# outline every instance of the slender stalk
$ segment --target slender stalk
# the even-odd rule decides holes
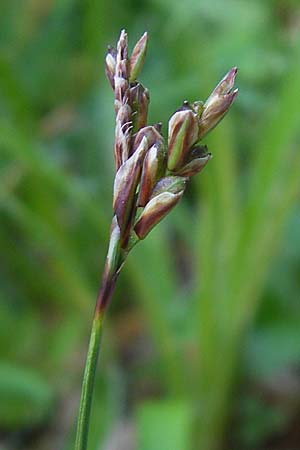
[[[85,450],[87,447],[87,442],[89,426],[92,398],[97,363],[100,346],[103,318],[103,314],[99,315],[95,314],[92,326],[91,334],[87,356],[83,380],[81,397],[77,428],[75,448],[77,450]]]
[[[112,224],[109,247],[101,284],[96,303],[90,338],[83,379],[81,395],[76,435],[75,450],[87,450],[87,445],[91,410],[94,384],[98,358],[101,345],[101,338],[103,321],[106,309],[113,293],[116,281],[123,261],[119,243],[120,239],[119,229],[114,218]]]

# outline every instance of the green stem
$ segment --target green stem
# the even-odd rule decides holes
[[[97,364],[101,341],[102,326],[105,312],[114,290],[116,280],[123,261],[121,256],[119,228],[115,219],[113,219],[111,231],[110,242],[100,290],[97,298],[90,339],[84,373],[77,426],[75,450],[87,450],[88,435],[94,384]]]
[[[95,376],[98,357],[100,347],[103,316],[97,315],[95,314],[92,326],[91,334],[87,356],[83,380],[80,404],[77,428],[75,448],[77,450],[84,450],[87,448],[87,444],[91,407]]]

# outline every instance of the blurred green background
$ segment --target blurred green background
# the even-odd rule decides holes
[[[0,450],[72,450],[82,373],[95,297],[104,260],[110,220],[113,173],[113,95],[104,76],[103,62],[107,44],[114,44],[122,27],[127,29],[131,47],[146,29],[149,33],[149,50],[141,80],[151,91],[150,123],[163,121],[165,134],[167,119],[183,100],[205,99],[225,72],[236,64],[239,68],[237,84],[241,92],[231,112],[206,141],[214,157],[202,174],[194,178],[183,201],[131,255],[121,277],[106,321],[91,424],[90,450],[267,450],[300,449],[300,224],[299,205],[300,183],[300,57],[299,47],[300,11],[299,0],[184,0],[110,1],[92,0],[1,0],[0,9],[0,311]]]

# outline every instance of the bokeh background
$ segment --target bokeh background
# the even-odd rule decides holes
[[[165,134],[168,117],[185,100],[205,99],[224,73],[235,64],[240,68],[237,83],[241,93],[228,116],[206,141],[214,157],[202,174],[194,178],[183,201],[132,254],[121,276],[106,322],[91,425],[89,450],[294,450],[300,448],[300,220],[299,209],[300,181],[300,6],[298,0],[184,0],[108,1],[96,0],[1,0],[0,9],[0,268],[0,450],[72,450],[82,374],[95,297],[105,256],[110,221],[113,172],[113,96],[104,75],[103,62],[107,44],[114,44],[122,27],[127,28],[131,47],[146,29],[150,37],[148,54],[141,80],[151,93],[150,123],[163,121]]]

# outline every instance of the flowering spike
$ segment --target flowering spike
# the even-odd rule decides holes
[[[173,173],[179,176],[190,177],[201,171],[212,157],[211,153],[209,153],[206,145],[195,145],[189,152],[182,166],[178,170]]]
[[[184,106],[181,110],[175,112],[169,121],[168,140],[168,169],[172,171],[180,168],[186,156],[187,151],[195,144],[198,139],[198,121],[197,116],[191,109]]]
[[[184,190],[188,181],[188,177],[176,176],[166,176],[168,177],[161,178],[157,183],[154,188],[152,192],[151,198],[153,198],[158,195],[164,192],[169,192],[175,194],[176,194]]]
[[[105,61],[105,71],[107,78],[110,83],[112,88],[114,89],[114,81],[116,65],[116,59],[117,53],[116,49],[110,46],[109,46]]]
[[[140,83],[136,83],[135,85],[130,88],[130,103],[132,106],[133,114],[132,112],[133,130],[134,132],[139,130],[141,128],[146,126],[147,120],[149,100],[149,91],[143,87]]]
[[[147,153],[144,160],[143,165],[140,187],[138,200],[137,202],[138,206],[145,206],[149,199],[151,195],[153,188],[155,184],[165,171],[166,167],[165,152],[162,143],[157,143],[152,146]]]
[[[192,160],[184,166],[178,171],[176,173],[177,175],[186,177],[190,177],[198,173],[204,168],[207,163],[212,157],[211,153],[209,153],[205,156],[199,157]]]
[[[236,76],[238,71],[238,67],[233,67],[223,78],[218,84],[207,101],[208,103],[212,97],[219,95],[223,95],[227,94],[231,92],[234,86]]]
[[[122,60],[127,61],[128,59],[128,40],[126,31],[124,29],[122,30],[121,31],[120,36],[117,45],[117,50],[119,61]]]
[[[133,147],[133,152],[140,144],[141,140],[145,137],[146,137],[148,142],[149,148],[153,146],[155,144],[161,145],[163,142],[163,138],[162,136],[157,130],[154,126],[147,126],[145,127],[140,129],[136,135],[134,140]]]
[[[188,179],[180,176],[170,176],[160,179],[153,190],[150,201],[146,205],[141,215],[136,224],[134,229],[139,238],[143,239],[160,220],[168,214],[181,198],[184,192]]]
[[[199,132],[199,139],[201,139],[219,123],[227,112],[235,99],[238,93],[238,88],[232,91],[234,84],[237,72],[237,68],[233,67],[225,76],[219,83],[206,101],[204,105],[203,110],[200,121]]]
[[[233,68],[221,81],[204,104],[198,101],[191,105],[186,101],[181,109],[174,113],[169,122],[168,138],[168,165],[165,157],[164,146],[160,123],[153,126],[146,126],[147,113],[149,98],[148,91],[139,84],[137,77],[142,67],[146,51],[147,37],[146,32],[135,46],[131,58],[128,58],[127,33],[123,30],[120,35],[116,50],[109,48],[105,63],[107,77],[114,91],[116,123],[115,132],[115,156],[116,170],[113,203],[114,214],[112,223],[109,248],[96,305],[83,383],[75,445],[76,449],[86,450],[87,446],[90,413],[103,318],[111,297],[120,271],[129,253],[135,244],[146,236],[152,229],[180,200],[190,177],[201,170],[211,157],[206,148],[195,144],[218,123],[227,111],[237,95],[237,90],[232,92],[237,69]]]
[[[114,185],[113,208],[116,215],[121,232],[121,235],[126,234],[126,229],[130,221],[132,210],[134,206],[134,198],[137,186],[139,182],[143,160],[148,147],[148,143],[146,137],[144,137],[136,151],[119,169],[116,174]]]
[[[130,75],[129,79],[131,83],[135,81],[139,75],[142,69],[146,54],[148,37],[147,32],[145,32],[136,44],[133,50],[132,54],[130,58]]]
[[[114,209],[122,234],[127,227],[132,229],[134,217],[137,207],[144,207],[144,210],[136,225],[139,234],[145,236],[144,231],[141,231],[142,223],[148,229],[155,203],[158,209],[157,217],[161,217],[177,197],[181,196],[189,178],[203,169],[211,157],[206,148],[195,144],[209,132],[225,115],[236,96],[238,91],[233,89],[237,71],[236,67],[232,68],[219,83],[205,102],[197,101],[192,104],[185,100],[183,106],[170,117],[168,131],[168,145],[166,161],[161,130],[161,123],[151,126],[146,126],[149,101],[149,93],[137,80],[143,64],[146,53],[148,37],[145,32],[134,47],[130,59],[128,53],[127,33],[122,29],[116,49],[109,47],[106,57],[106,73],[115,93],[116,131],[115,138],[115,149],[116,173],[114,189]],[[166,165],[171,176],[166,176]],[[156,224],[158,219],[152,219]]]
[[[115,140],[115,144],[114,151],[116,172],[120,167],[128,158],[130,154],[130,146],[132,126],[132,109],[129,100],[128,62],[128,51],[127,36],[126,32],[122,29],[117,45],[115,71],[113,82],[115,98],[115,111],[116,117]],[[113,64],[110,57],[108,64],[112,65]]]
[[[134,228],[135,232],[140,239],[144,239],[148,233],[152,230],[154,226],[162,220],[171,210],[178,203],[182,196],[184,191],[175,194],[168,192],[164,192],[153,198],[149,202],[146,206],[141,215]]]
[[[115,159],[116,171],[128,158],[130,153],[130,149],[131,133],[132,125],[130,120],[131,116],[131,107],[127,104],[123,104],[119,109],[116,116],[115,139],[114,153]]]
[[[115,107],[116,113],[121,105],[128,101],[127,97],[128,95],[129,84],[128,67],[129,63],[128,58],[128,50],[127,35],[125,31],[126,30],[122,30],[120,36],[117,46],[116,64],[115,71],[114,83],[115,101]]]

